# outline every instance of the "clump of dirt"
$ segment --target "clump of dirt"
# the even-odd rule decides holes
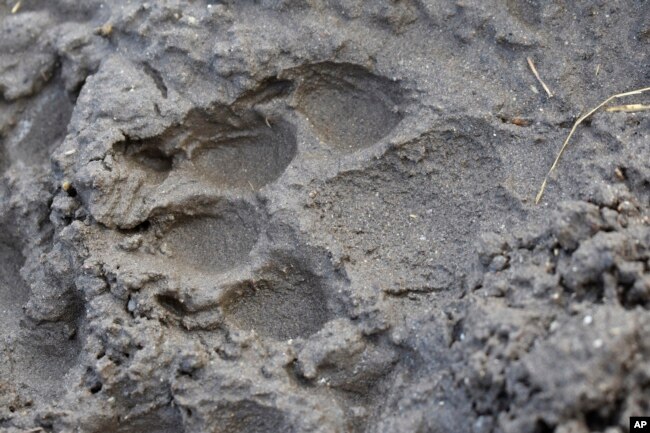
[[[172,1],[0,1],[0,353],[0,430],[10,432],[387,432],[464,431],[475,433],[626,432],[629,416],[648,414],[650,305],[650,157],[648,112],[598,112],[581,125],[549,182],[542,203],[534,205],[535,194],[578,114],[615,93],[648,86],[647,7],[640,2],[430,1]],[[528,66],[529,57],[553,93],[550,98]],[[629,103],[647,103],[645,93]]]

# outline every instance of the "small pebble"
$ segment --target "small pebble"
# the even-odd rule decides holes
[[[508,259],[502,255],[496,255],[492,260],[489,266],[489,270],[494,272],[501,271],[506,268],[508,261]]]
[[[128,238],[122,241],[119,245],[120,248],[126,251],[134,251],[138,249],[142,244],[143,239],[142,235],[137,235],[131,236]]]

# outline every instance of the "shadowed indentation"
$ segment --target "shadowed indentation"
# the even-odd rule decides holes
[[[226,210],[215,216],[201,216],[183,220],[173,225],[165,236],[164,241],[174,257],[202,271],[217,272],[223,271],[242,264],[248,261],[249,254],[257,241],[259,230],[255,212],[247,206],[240,208],[234,207]]]
[[[278,269],[270,269],[262,273],[259,279],[244,281],[231,288],[222,306],[226,319],[240,329],[255,331],[259,334],[281,340],[299,337],[306,337],[318,331],[330,318],[326,289],[321,279],[307,271],[291,266]]]
[[[148,182],[156,184],[160,184],[169,176],[174,164],[174,155],[166,153],[161,147],[158,139],[146,139],[148,140],[130,141],[124,142],[116,145],[116,149],[120,155],[124,155],[130,173],[140,172],[144,174],[144,179]]]
[[[128,417],[128,419],[116,419],[112,421],[103,422],[100,428],[92,430],[96,433],[114,432],[115,433],[182,433],[185,431],[180,413],[178,409],[170,406],[168,407],[160,408],[152,412],[144,414]]]
[[[308,67],[305,77],[297,92],[297,108],[306,116],[316,132],[324,142],[342,152],[353,152],[372,145],[387,135],[401,120],[402,116],[399,111],[400,98],[396,82],[377,76],[358,66],[345,64],[322,63]]]
[[[161,93],[164,98],[167,98],[168,91],[167,87],[164,82],[162,75],[159,71],[147,63],[143,63],[143,69],[146,74],[153,80],[156,86]]]
[[[170,294],[160,294],[156,296],[157,302],[164,308],[177,316],[182,316],[187,315],[188,311],[185,305],[176,297]]]
[[[283,412],[275,408],[262,405],[253,401],[246,400],[235,402],[219,405],[218,410],[215,415],[216,420],[214,432],[218,433],[251,433],[274,432],[282,432],[291,433],[296,431]]]
[[[142,166],[157,172],[162,173],[170,171],[173,165],[173,158],[164,154],[160,149],[152,148],[144,149],[133,154],[133,159]]]
[[[239,137],[228,137],[207,143],[195,154],[194,163],[202,176],[221,187],[242,189],[255,191],[277,179],[284,171],[295,155],[296,149],[296,141],[292,129],[284,121],[257,128]]]
[[[195,110],[189,114],[182,124],[173,127],[160,136],[139,140],[132,140],[118,143],[115,147],[119,160],[124,158],[130,173],[143,173],[142,179],[145,183],[155,186],[164,182],[172,172],[179,178],[187,178],[212,184],[223,190],[257,191],[281,176],[296,154],[297,148],[294,126],[279,119],[266,119],[251,111],[247,111],[236,115],[227,110],[215,110],[211,111]]]

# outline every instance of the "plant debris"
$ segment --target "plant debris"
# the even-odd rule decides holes
[[[543,88],[549,97],[553,97],[553,95],[549,88],[546,84],[541,78],[539,74],[531,57],[527,57],[527,61],[530,68],[532,72]]]
[[[555,160],[545,178],[535,199],[535,204],[539,203],[544,193],[548,179],[551,174],[555,169],[571,138],[580,124],[586,119],[613,100],[628,96],[639,94],[650,91],[650,87],[649,87],[639,89],[613,95],[609,97],[588,112],[577,119],[562,146]],[[638,106],[642,104],[633,104]],[[623,110],[615,110],[618,111],[625,111]],[[629,106],[622,106],[624,107],[630,107]]]

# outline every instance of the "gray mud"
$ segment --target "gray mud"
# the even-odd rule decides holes
[[[532,202],[538,187],[576,117],[612,94],[650,85],[650,5],[645,1],[543,1],[349,0],[170,1],[24,0],[13,14],[14,1],[0,1],[0,431],[117,433],[392,432],[551,433],[626,432],[630,415],[650,415],[650,118],[647,113],[598,113],[581,126],[538,206]],[[528,68],[526,57],[531,57],[555,96],[549,99]],[[625,102],[649,102],[641,94]]]

